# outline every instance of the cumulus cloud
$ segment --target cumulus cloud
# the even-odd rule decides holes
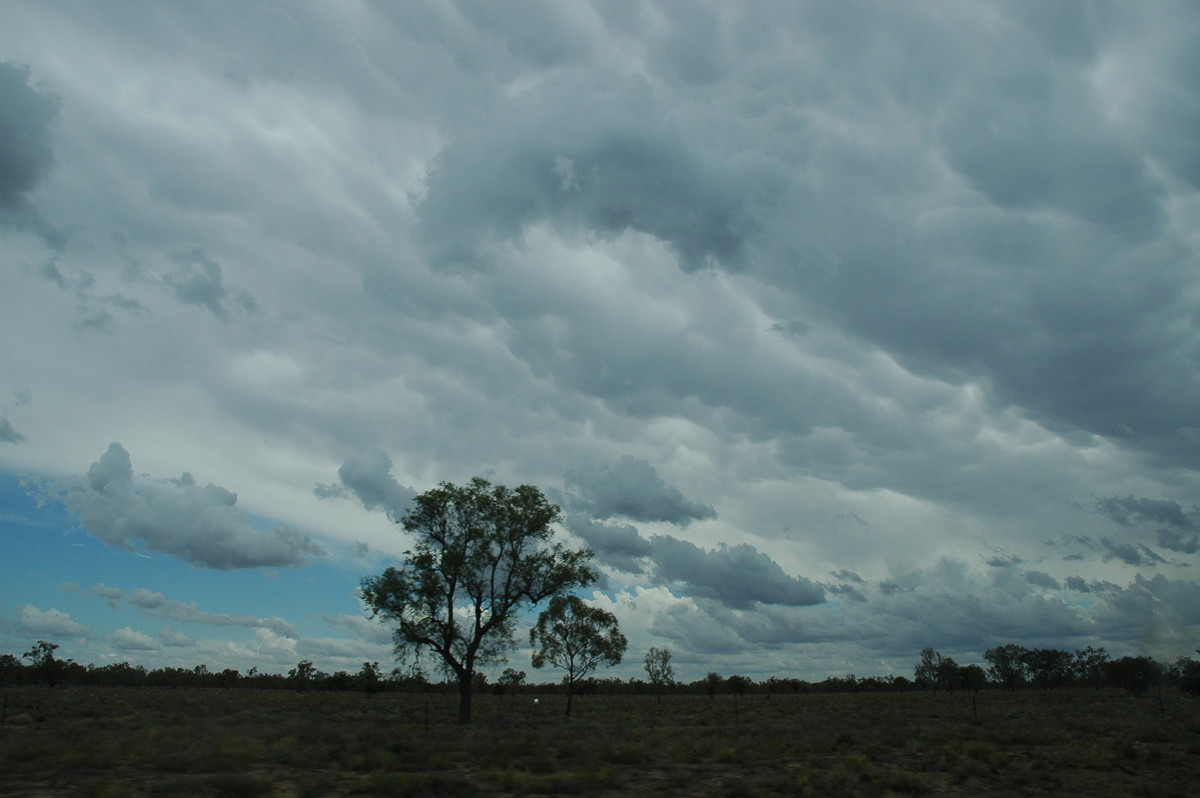
[[[372,449],[347,459],[339,469],[340,483],[331,485],[320,484],[313,490],[319,498],[333,498],[353,494],[367,510],[382,508],[390,520],[398,522],[407,514],[411,500],[416,496],[416,492],[399,484],[391,474],[393,464],[389,456],[381,449]]]
[[[16,615],[16,628],[20,633],[30,637],[87,637],[91,632],[91,627],[72,620],[68,614],[53,608],[42,611],[30,603],[17,606]]]
[[[724,544],[713,550],[704,549],[688,541],[668,536],[659,535],[649,538],[653,548],[653,576],[662,583],[670,585],[677,584],[685,594],[716,600],[733,608],[745,609],[756,603],[798,606],[819,604],[825,600],[825,592],[822,586],[807,579],[789,575],[766,554],[745,543],[730,546]]]
[[[149,616],[169,619],[177,622],[227,627],[243,627],[267,630],[280,637],[299,638],[298,632],[290,622],[278,617],[259,618],[201,611],[194,602],[182,602],[170,599],[162,594],[142,588],[126,590],[101,584],[93,587],[92,592],[104,598],[115,608],[123,601],[140,613]],[[168,645],[181,645],[185,643],[166,641],[171,640],[186,640],[186,637],[172,638],[176,633],[164,628],[159,634]]]
[[[95,538],[120,548],[164,552],[198,566],[229,570],[238,568],[299,567],[307,564],[309,557],[325,555],[323,550],[304,532],[280,525],[269,531],[256,528],[249,517],[236,506],[237,494],[211,483],[200,488],[188,474],[170,483],[135,485],[130,455],[119,443],[114,443],[90,468],[85,478],[64,478],[53,485],[66,507]]]
[[[568,471],[565,476],[566,488],[574,494],[573,508],[599,519],[622,517],[641,522],[665,521],[684,527],[694,521],[715,518],[716,514],[712,507],[688,500],[678,489],[667,484],[648,461],[625,455],[615,462],[590,464]]]
[[[183,633],[168,627],[163,627],[158,630],[158,637],[162,644],[169,647],[175,647],[186,648],[195,646],[195,641]]]
[[[115,650],[129,652],[137,652],[158,651],[162,649],[162,645],[152,637],[129,627],[121,627],[109,637]]]

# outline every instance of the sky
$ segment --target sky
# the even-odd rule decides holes
[[[1187,2],[535,2],[7,2],[0,21],[0,652],[21,654],[43,638],[77,661],[283,672],[305,658],[327,672],[392,661],[389,630],[369,619],[357,594],[360,580],[396,563],[413,542],[397,523],[411,497],[444,481],[536,485],[564,510],[558,539],[594,550],[600,582],[583,597],[617,616],[630,644],[623,664],[604,674],[639,678],[648,647],[669,648],[678,678],[909,674],[925,646],[970,663],[1001,643],[1072,650],[1090,645],[1172,661],[1200,646],[1200,6]],[[532,671],[524,628],[509,664],[545,681],[559,674]]]

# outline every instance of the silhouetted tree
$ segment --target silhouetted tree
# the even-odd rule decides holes
[[[1022,661],[1030,678],[1036,682],[1045,690],[1059,687],[1064,679],[1070,674],[1072,658],[1068,652],[1054,649],[1039,649],[1026,650],[1022,656]]]
[[[1200,694],[1200,661],[1186,657],[1179,657],[1172,667],[1171,674],[1178,689],[1183,692],[1194,697]]]
[[[380,691],[383,687],[383,680],[378,661],[364,661],[360,670],[357,675],[358,684],[362,690],[369,694],[373,694]]]
[[[670,663],[672,653],[667,649],[663,648],[651,647],[646,653],[644,661],[644,667],[650,683],[654,685],[657,698],[657,703],[661,703],[662,691],[674,683],[674,674],[673,667]]]
[[[11,683],[21,684],[24,667],[18,658],[14,655],[6,653],[0,656],[0,686],[7,685]]]
[[[1011,690],[1015,690],[1026,682],[1025,648],[1015,644],[1006,644],[985,651],[983,656],[985,660],[989,662],[988,675],[996,682],[1003,685]]]
[[[1081,683],[1090,685],[1099,691],[1104,679],[1104,665],[1110,658],[1104,647],[1098,648],[1088,645],[1085,649],[1075,651],[1071,663],[1071,672],[1073,677]]]
[[[502,696],[509,693],[514,694],[519,693],[522,686],[526,682],[527,675],[525,671],[519,671],[511,667],[505,669],[497,681],[496,687],[498,693]]]
[[[30,662],[30,668],[36,683],[43,684],[51,688],[60,682],[61,676],[64,669],[64,663],[55,658],[54,651],[59,648],[58,644],[48,642],[40,639],[29,652],[24,653],[23,657]]]
[[[738,697],[744,696],[747,691],[753,686],[753,680],[743,675],[734,674],[726,678],[725,683],[726,688],[729,692]]]
[[[312,662],[308,660],[302,660],[293,668],[289,670],[288,677],[292,682],[296,689],[302,691],[307,691],[310,687],[316,676],[317,670]]]
[[[1114,686],[1124,689],[1135,695],[1140,695],[1152,687],[1158,684],[1161,673],[1159,665],[1152,658],[1145,656],[1126,656],[1106,663],[1104,668],[1107,681]]]
[[[394,638],[398,657],[426,648],[434,652],[457,680],[459,689],[459,722],[465,724],[471,721],[472,681],[477,665],[501,661],[511,645],[518,611],[593,582],[596,576],[586,564],[593,554],[588,550],[567,550],[559,543],[550,544],[552,525],[561,519],[559,507],[547,501],[539,489],[526,485],[511,490],[476,477],[466,487],[445,483],[414,498],[411,511],[399,522],[418,539],[401,566],[362,581],[364,601],[374,615],[395,624]]]
[[[943,655],[932,648],[925,648],[920,653],[920,659],[914,670],[914,679],[917,684],[927,689],[936,690],[940,688],[951,691],[957,686],[959,674],[958,666],[954,659]]]
[[[541,613],[530,633],[530,642],[535,648],[532,657],[533,667],[540,668],[548,663],[566,671],[567,700],[566,715],[570,715],[576,681],[595,670],[600,664],[613,665],[619,664],[627,646],[627,638],[620,632],[617,617],[605,610],[590,606],[577,596],[558,596],[551,599],[547,609]]]
[[[714,698],[721,688],[725,680],[716,672],[709,672],[705,677],[703,681],[704,687],[710,698]]]

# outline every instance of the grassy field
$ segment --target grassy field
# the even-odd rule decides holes
[[[888,693],[665,697],[577,696],[575,717],[564,718],[562,696],[476,696],[474,726],[458,727],[454,696],[439,695],[98,688],[2,689],[6,722],[0,730],[0,795],[297,796],[349,795],[446,796],[494,795],[883,796],[891,795],[1032,796],[1200,796],[1200,703],[1188,703],[1174,693],[1136,697],[1113,691],[990,691],[979,694],[976,722],[969,694]]]

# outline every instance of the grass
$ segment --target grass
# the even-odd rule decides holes
[[[1138,698],[1114,691],[984,692],[975,722],[967,694],[887,693],[668,697],[618,696],[576,697],[576,715],[564,718],[561,696],[475,697],[475,724],[458,727],[453,695],[302,693],[284,691],[95,688],[4,688],[7,722],[0,729],[0,794],[7,796],[321,796],[666,795],[957,796],[1169,796],[1193,794],[1200,779],[1200,705],[1170,696],[1161,712],[1155,695]]]

